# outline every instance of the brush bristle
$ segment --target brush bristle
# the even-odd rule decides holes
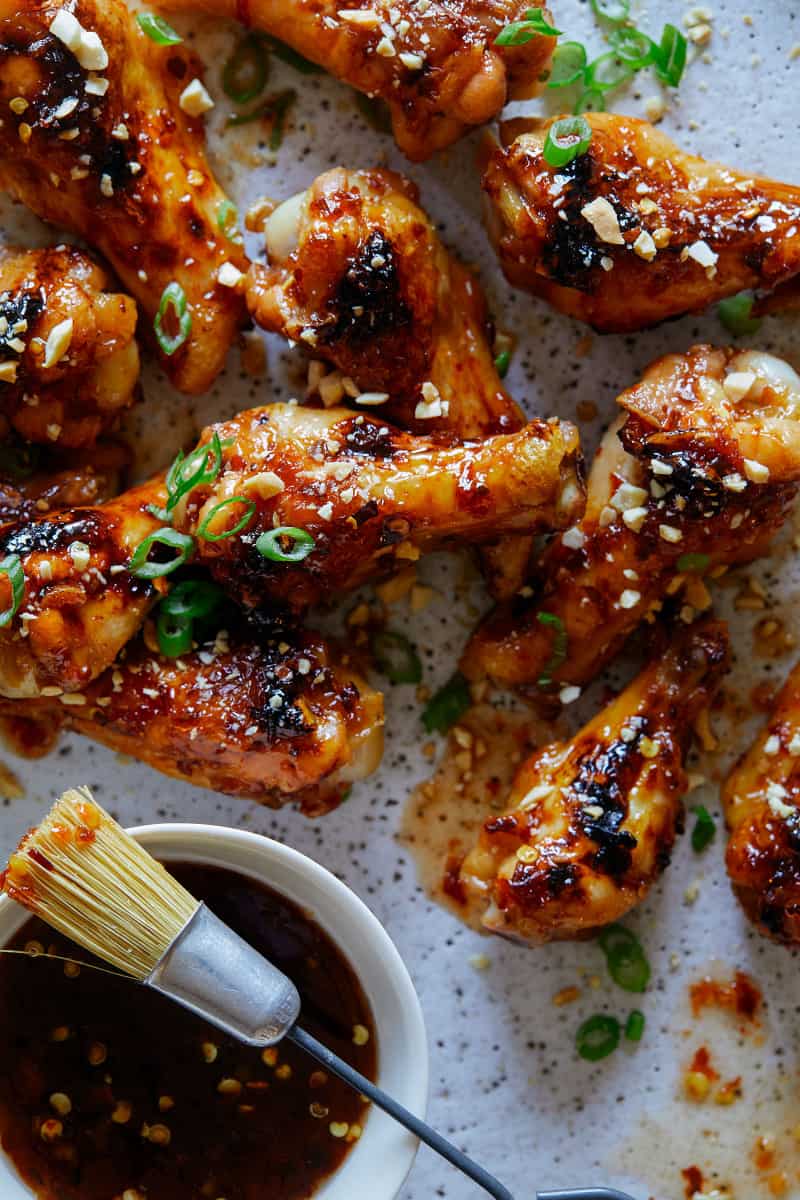
[[[27,834],[10,860],[3,881],[3,890],[46,922],[98,957],[140,980],[148,975],[198,907],[198,902],[94,801],[87,788],[65,792],[38,828]]]

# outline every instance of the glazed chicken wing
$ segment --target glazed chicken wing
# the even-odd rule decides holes
[[[0,715],[38,721],[52,713],[63,726],[141,760],[168,775],[197,785],[275,806],[292,798],[311,816],[336,806],[351,783],[376,769],[382,754],[383,697],[317,635],[288,630],[257,636],[243,628],[234,634],[221,630],[215,638],[176,658],[167,658],[148,648],[149,636],[136,638],[113,666],[82,691],[82,704],[65,707],[55,698],[0,703]]]
[[[582,491],[575,471],[580,458],[577,432],[569,423],[533,421],[517,433],[497,436],[481,442],[457,442],[449,437],[417,438],[369,416],[342,409],[319,410],[277,403],[204,431],[201,446],[218,436],[221,446],[221,467],[213,481],[199,484],[174,508],[174,527],[197,538],[197,557],[229,592],[249,605],[268,600],[296,611],[356,587],[436,548],[479,543],[505,533],[564,527],[582,506]],[[274,544],[266,555],[257,545],[271,533]],[[287,541],[273,531],[286,528],[300,532]]]
[[[618,920],[641,899],[668,863],[675,837],[681,826],[686,778],[683,765],[693,721],[710,700],[727,665],[727,636],[723,624],[705,620],[675,636],[667,652],[647,668],[568,743],[555,743],[535,753],[520,769],[513,784],[508,811],[485,822],[476,844],[461,864],[459,883],[463,901],[482,915],[482,924],[489,931],[535,944],[580,936]]]
[[[478,282],[443,246],[429,218],[418,205],[418,188],[402,176],[388,170],[352,171],[338,167],[318,177],[308,190],[280,204],[265,224],[268,265],[252,264],[247,297],[252,318],[263,328],[303,345],[315,357],[331,364],[371,399],[387,396],[379,415],[421,434],[447,429],[463,440],[519,429],[526,419],[503,386],[495,368],[485,299]],[[340,400],[346,395],[340,382],[332,394]],[[326,399],[333,387],[328,383],[321,393]]]
[[[721,794],[730,836],[726,858],[727,869],[735,891],[746,913],[765,934],[788,945],[800,944],[800,667],[795,667],[777,698],[767,724],[752,746],[730,773]]]
[[[73,448],[91,446],[102,431],[114,423],[120,412],[133,402],[140,372],[135,336],[137,309],[131,297],[111,291],[109,276],[82,251],[65,247],[26,251],[0,246],[0,413],[17,433],[29,441]]]
[[[246,265],[240,246],[226,238],[219,215],[226,200],[206,162],[201,114],[203,103],[197,60],[182,46],[161,47],[143,33],[123,0],[78,0],[67,7],[47,0],[0,0],[0,184],[45,220],[80,235],[111,263],[125,288],[138,301],[146,328],[151,331],[166,288],[171,284],[177,300],[163,313],[163,366],[178,389],[195,394],[206,390],[222,367],[230,344],[247,314],[241,289],[219,281],[235,282]],[[176,324],[185,299],[182,333]]]
[[[489,227],[508,281],[549,301],[555,308],[604,332],[631,332],[688,312],[698,311],[742,289],[774,289],[800,272],[800,188],[741,173],[680,151],[666,136],[644,121],[611,113],[585,113],[593,133],[588,150],[560,169],[549,166],[542,153],[551,121],[513,121],[503,128],[504,145],[488,152],[482,182],[489,204]]]
[[[727,564],[746,561],[766,552],[770,538],[784,521],[800,481],[800,379],[787,363],[762,352],[723,350],[698,345],[684,355],[669,355],[650,365],[641,382],[619,396],[625,422],[608,430],[589,475],[586,515],[572,528],[550,542],[527,587],[512,602],[497,607],[475,633],[465,653],[461,669],[472,679],[490,676],[498,683],[545,695],[564,685],[584,685],[618,650],[635,627],[688,579],[705,591],[699,578]],[[691,620],[693,609],[681,613]]]
[[[498,47],[494,40],[506,24],[520,19],[532,6],[528,0],[392,0],[297,0],[199,0],[164,0],[164,6],[173,10],[203,11],[236,19],[276,37],[351,86],[388,104],[396,141],[407,157],[420,162],[473,128],[494,118],[509,99],[523,99],[535,94],[548,67],[555,43],[553,38],[539,35],[517,47]]]

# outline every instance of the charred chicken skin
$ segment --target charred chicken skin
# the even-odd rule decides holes
[[[585,113],[593,133],[588,149],[561,168],[550,167],[542,152],[552,121],[512,121],[503,127],[503,145],[487,151],[482,184],[488,198],[489,228],[508,281],[546,300],[560,311],[605,332],[632,332],[685,313],[695,312],[744,289],[775,289],[800,272],[800,188],[745,174],[685,153],[649,123],[612,113]]]
[[[326,811],[339,803],[350,784],[375,770],[382,755],[383,700],[346,661],[316,634],[288,630],[256,634],[245,626],[235,633],[220,631],[215,638],[176,658],[166,658],[148,645],[150,634],[135,639],[121,654],[116,663],[80,692],[81,704],[65,706],[57,696],[21,701],[0,701],[0,716],[29,720],[55,719],[60,725],[141,760],[165,774],[190,783],[273,806],[292,799],[310,816]]]
[[[683,814],[682,797],[688,785],[683,765],[694,719],[710,701],[727,666],[727,635],[721,623],[703,620],[674,637],[666,653],[650,664],[569,742],[552,744],[535,753],[520,769],[513,784],[507,813],[488,820],[461,866],[458,884],[463,901],[482,915],[482,925],[489,931],[534,944],[582,936],[619,919],[642,899],[668,863]]]
[[[788,945],[800,944],[800,667],[795,667],[777,698],[767,724],[754,743],[730,773],[722,792],[723,805],[730,835],[726,858],[727,869],[735,891],[746,913],[763,933]]]
[[[201,10],[240,21],[274,36],[357,90],[387,102],[398,147],[412,160],[423,161],[473,128],[493,119],[509,99],[523,99],[535,94],[548,67],[555,43],[554,38],[538,35],[522,46],[498,47],[494,40],[506,24],[521,19],[532,5],[526,0],[431,0],[423,5],[411,0],[277,0],[169,0],[163,0],[165,9],[195,12]]]
[[[380,414],[407,429],[426,434],[447,430],[466,440],[520,429],[526,418],[502,385],[494,365],[485,299],[477,280],[444,248],[431,222],[418,205],[418,188],[399,174],[383,169],[354,172],[338,167],[318,177],[308,190],[280,204],[265,224],[268,265],[252,264],[247,295],[251,315],[261,327],[305,346],[314,357],[331,364],[371,402],[380,401]],[[344,387],[333,380],[320,391],[344,399]]]
[[[214,482],[198,486],[175,508],[174,527],[197,537],[197,557],[226,589],[248,605],[269,601],[296,612],[366,583],[434,549],[496,539],[499,534],[565,526],[582,507],[582,492],[577,475],[579,448],[575,427],[557,420],[531,423],[518,432],[476,442],[416,437],[366,415],[342,409],[319,410],[280,404],[252,411],[204,432],[202,445],[217,435],[222,446],[221,468]],[[276,562],[256,548],[260,537],[279,528],[300,529],[314,540],[309,553],[299,562]],[[247,517],[246,524],[237,536],[223,536]],[[221,510],[219,504],[239,497]],[[203,528],[217,540],[202,536]]]
[[[684,355],[669,355],[652,363],[639,383],[618,397],[625,417],[608,431],[590,471],[585,515],[575,526],[551,541],[527,586],[512,602],[497,607],[477,630],[465,652],[461,668],[472,679],[491,676],[496,682],[542,697],[566,685],[584,685],[617,653],[631,631],[683,585],[708,597],[701,578],[766,552],[771,537],[784,522],[800,482],[800,378],[785,362],[765,353],[696,346]],[[694,614],[690,603],[682,614],[690,620]]]
[[[176,387],[192,394],[206,390],[223,366],[230,344],[246,318],[244,298],[235,283],[246,264],[241,248],[224,234],[219,216],[226,199],[210,170],[205,155],[199,64],[183,46],[161,47],[144,34],[123,0],[79,0],[68,7],[43,0],[0,1],[0,185],[46,221],[78,234],[102,253],[139,306],[146,328],[152,329],[166,289],[174,285],[162,314],[161,362]],[[184,302],[183,329],[178,324]]]
[[[0,413],[18,434],[29,441],[72,448],[90,446],[134,400],[139,374],[139,358],[135,335],[137,312],[134,300],[111,290],[107,274],[82,251],[65,247],[27,251],[0,247]]]

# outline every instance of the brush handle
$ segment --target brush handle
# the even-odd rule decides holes
[[[512,1194],[495,1178],[422,1120],[417,1117],[325,1046],[295,1024],[285,1037],[303,1049],[328,1069],[370,1100],[471,1179],[497,1200],[514,1200]]]

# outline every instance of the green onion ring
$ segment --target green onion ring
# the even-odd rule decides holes
[[[605,111],[605,100],[602,92],[593,88],[583,91],[576,102],[573,111],[574,115],[581,115],[586,112],[600,112]]]
[[[315,539],[308,531],[295,527],[285,527],[281,526],[261,534],[255,543],[256,549],[260,555],[272,561],[282,563],[299,563],[305,560],[313,551],[315,544]],[[291,550],[287,551],[282,548],[280,538],[290,538],[294,545]]]
[[[192,328],[191,314],[188,310],[186,294],[179,283],[172,281],[164,288],[154,322],[154,330],[159,345],[163,353],[170,358],[185,343],[189,336]],[[178,332],[172,336],[164,328],[164,320],[169,308],[178,322]]]
[[[583,44],[575,41],[566,41],[558,44],[553,56],[550,74],[547,84],[548,88],[558,88],[574,84],[582,78],[587,61],[587,53]]]
[[[169,574],[188,561],[194,549],[194,540],[191,536],[181,533],[167,525],[147,536],[136,548],[129,562],[129,572],[137,578],[148,580],[159,578]],[[178,551],[178,556],[166,563],[150,562],[147,555],[155,544],[163,545]]]
[[[254,99],[264,90],[268,76],[268,61],[262,36],[257,33],[248,33],[238,44],[223,68],[222,83],[226,95],[237,104],[245,104]]]
[[[630,5],[630,0],[590,0],[592,8],[596,16],[615,24],[619,24],[629,19]]]
[[[166,486],[168,494],[167,512],[171,513],[181,499],[196,487],[205,484],[213,484],[218,477],[222,462],[222,446],[218,433],[214,431],[209,442],[202,443],[186,457],[180,451],[166,475]],[[209,453],[212,459],[209,464]]]
[[[456,673],[431,698],[421,714],[422,724],[428,733],[446,733],[471,706],[472,700],[468,682],[462,674]]]
[[[578,156],[586,152],[591,142],[592,130],[588,122],[581,116],[561,118],[552,123],[548,130],[543,150],[543,157],[550,166],[558,168],[566,165]]]
[[[612,50],[595,59],[585,70],[584,75],[587,90],[602,92],[616,89],[633,76],[634,72],[631,66],[623,60]]]
[[[626,26],[614,30],[609,34],[608,41],[612,49],[622,61],[626,62],[633,70],[638,71],[651,64],[655,57],[658,49],[655,43],[643,32],[630,26]]]
[[[620,1039],[620,1024],[616,1018],[601,1014],[596,1014],[584,1022],[577,1031],[576,1038],[576,1046],[578,1054],[585,1060],[593,1062],[600,1061],[612,1053],[618,1047]]]
[[[241,495],[237,495],[221,501],[212,508],[203,520],[197,530],[197,537],[208,541],[215,542],[221,541],[240,533],[252,519],[257,507],[255,501]],[[232,528],[218,534],[208,532],[209,525],[220,511],[231,505],[237,503],[247,505],[247,511]]]
[[[717,313],[721,322],[730,333],[737,337],[756,333],[761,328],[761,319],[752,317],[754,297],[749,292],[741,292],[724,299],[719,303]]]
[[[161,606],[158,613],[156,624],[156,631],[159,648],[162,654],[167,657],[176,657],[191,651],[193,644],[193,622],[189,619],[180,617],[168,612]]]
[[[150,13],[139,13],[136,18],[141,29],[152,41],[161,46],[168,46],[180,44],[183,40],[162,16]]]
[[[0,628],[6,627],[12,620],[18,611],[23,601],[25,588],[25,575],[20,556],[16,554],[11,554],[4,557],[0,563],[0,573],[8,577],[11,587],[12,602],[10,606],[0,614]]]
[[[638,1010],[633,1010],[628,1016],[625,1027],[625,1036],[627,1040],[639,1042],[643,1035],[646,1023],[644,1014]]]
[[[668,86],[677,87],[682,77],[686,64],[688,44],[686,38],[674,25],[666,24],[663,30],[660,44],[655,48],[653,63],[657,76]]]
[[[218,585],[206,580],[190,579],[182,581],[173,587],[161,603],[160,610],[177,619],[194,620],[206,617],[216,610],[224,598],[224,593]]]
[[[695,853],[702,853],[714,839],[716,834],[716,825],[712,816],[703,805],[695,805],[692,810],[695,814],[697,819],[691,835],[691,845]]]

